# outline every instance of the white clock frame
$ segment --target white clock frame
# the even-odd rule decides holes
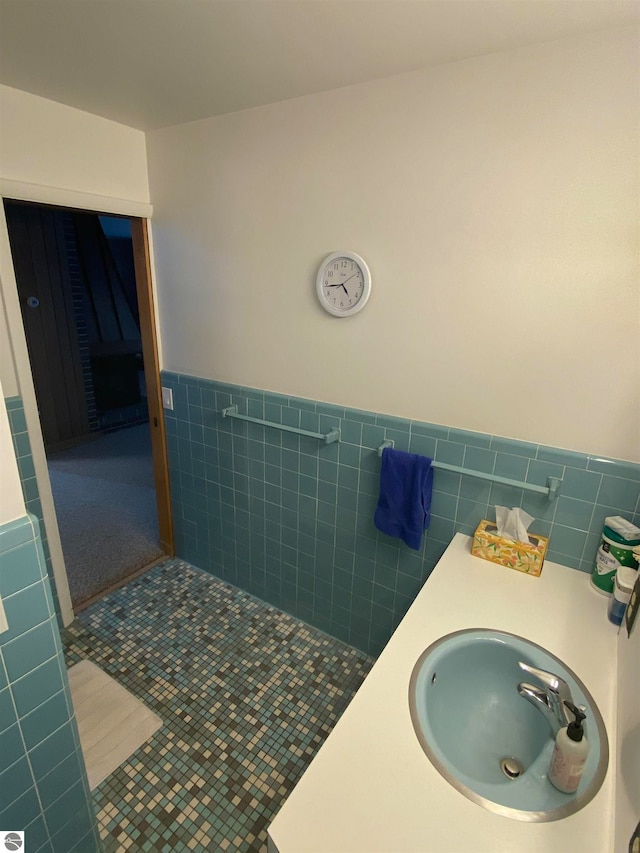
[[[336,251],[327,256],[320,264],[316,278],[316,292],[321,306],[330,314],[337,317],[350,317],[362,310],[367,302],[371,292],[371,275],[368,266],[362,257],[354,252],[346,251]],[[352,260],[359,268],[362,274],[363,283],[362,288],[362,293],[357,303],[350,308],[344,309],[337,308],[328,301],[324,288],[324,278],[328,267],[336,261],[342,259]]]

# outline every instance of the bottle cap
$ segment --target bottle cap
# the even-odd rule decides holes
[[[579,742],[583,739],[584,733],[582,722],[587,716],[573,704],[565,700],[564,705],[568,707],[574,715],[576,719],[568,724],[567,729],[567,735],[571,740]]]
[[[620,565],[616,573],[616,582],[619,588],[627,592],[631,592],[638,577],[638,570],[633,567]]]

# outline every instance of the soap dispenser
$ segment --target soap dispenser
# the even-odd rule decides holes
[[[587,716],[570,702],[565,701],[564,705],[568,707],[575,717],[574,721],[570,722],[568,726],[562,728],[558,731],[548,773],[548,779],[559,791],[566,793],[574,793],[577,789],[583,772],[589,749],[588,741],[584,734],[582,722]]]

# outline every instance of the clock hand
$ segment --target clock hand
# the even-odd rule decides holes
[[[357,272],[356,272],[340,283],[327,285],[329,287],[342,287],[345,292],[345,293],[348,297],[348,291],[345,286],[345,283],[358,274]]]
[[[357,275],[357,271],[356,273],[354,273],[346,279],[341,283],[343,288],[346,295],[349,296],[348,290],[347,290],[345,286],[346,282],[347,282],[355,276]]]
[[[358,274],[357,272],[355,273],[354,273],[342,282],[342,286],[352,278]]]
[[[329,287],[338,287],[342,286],[352,278],[358,274],[357,272],[350,276],[342,282],[334,284],[332,284],[326,285]]]
[[[335,284],[331,284],[326,286],[330,288],[342,287],[345,292],[347,296],[349,295],[347,290],[345,286],[344,288],[344,283],[339,283]]]

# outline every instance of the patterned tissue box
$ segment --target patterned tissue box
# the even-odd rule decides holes
[[[536,577],[541,573],[549,541],[548,537],[535,534],[529,534],[529,543],[505,539],[497,535],[497,528],[495,522],[483,519],[478,526],[473,537],[472,550],[473,555]]]

